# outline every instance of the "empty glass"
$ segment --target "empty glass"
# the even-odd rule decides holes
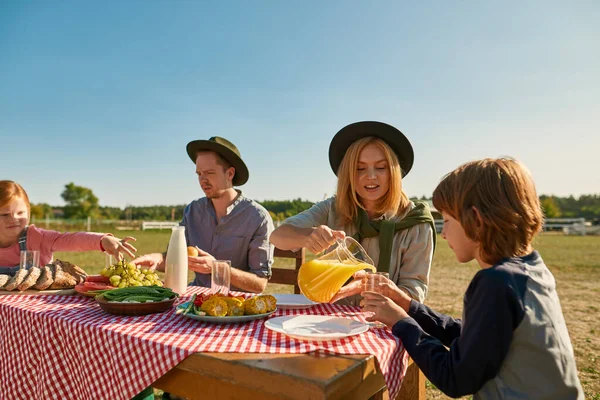
[[[230,289],[231,271],[231,261],[227,260],[213,260],[211,268],[211,293],[218,293],[222,295],[227,295]]]
[[[375,272],[371,273],[367,273],[364,279],[363,284],[363,290],[366,291],[379,292],[378,285],[382,280],[382,279],[378,277],[383,277],[389,279],[389,273],[385,272]]]
[[[29,250],[25,251],[21,251],[20,256],[20,268],[25,269],[29,269],[33,267],[39,267],[39,251],[35,250]]]
[[[114,258],[111,254],[107,253],[105,253],[105,267],[107,268],[115,264],[116,262]]]
[[[384,277],[389,279],[389,273],[385,272],[374,272],[372,273],[367,273],[363,281],[363,291],[378,292],[382,293],[378,286],[378,284],[383,280],[379,277]],[[375,313],[368,311],[364,311],[363,314],[366,317],[372,317]]]

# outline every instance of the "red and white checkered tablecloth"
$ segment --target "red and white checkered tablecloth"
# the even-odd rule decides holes
[[[175,315],[174,309],[164,313],[132,317],[117,316],[105,313],[94,300],[80,296],[38,296],[0,295],[0,399],[130,399],[194,352],[287,353],[304,353],[319,350],[339,354],[373,354],[377,358],[392,398],[396,397],[407,366],[407,354],[400,342],[386,329],[372,329],[361,335],[330,342],[306,342],[293,339],[264,327],[264,320],[233,324],[210,324]],[[355,312],[353,307],[320,304],[308,309],[294,310],[278,310],[273,316],[296,314],[342,315],[342,311]],[[191,287],[178,303],[186,301],[192,293],[206,292],[205,288]]]

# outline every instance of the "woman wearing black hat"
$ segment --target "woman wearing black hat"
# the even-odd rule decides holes
[[[427,203],[410,201],[402,188],[402,179],[413,166],[413,151],[410,142],[399,130],[385,123],[370,121],[363,121],[346,126],[335,135],[330,145],[329,156],[331,167],[338,177],[336,196],[316,204],[308,210],[288,219],[270,235],[270,241],[279,248],[288,250],[304,247],[316,254],[331,247],[337,238],[342,238],[348,235],[358,240],[373,260],[379,272],[388,272],[390,279],[379,276],[376,286],[392,299],[395,291],[402,290],[421,303],[427,294],[428,277],[435,245],[435,226]],[[342,288],[333,301],[361,293],[364,271],[354,275],[355,281]],[[348,303],[357,305],[357,297],[346,299]]]

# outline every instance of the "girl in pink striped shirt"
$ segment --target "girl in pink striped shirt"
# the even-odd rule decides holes
[[[121,239],[117,238],[110,234],[87,232],[71,232],[63,233],[39,228],[34,225],[29,225],[30,215],[30,203],[26,192],[18,183],[3,179],[0,183],[0,274],[12,274],[19,268],[20,256],[20,251],[27,250],[38,250],[40,254],[40,265],[45,265],[52,261],[54,251],[88,251],[95,250],[104,251],[119,259],[122,253],[134,257],[135,248],[128,241],[136,241],[132,236]]]

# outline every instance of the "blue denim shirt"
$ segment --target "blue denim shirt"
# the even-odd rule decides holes
[[[186,228],[185,234],[188,246],[196,246],[210,254],[218,260],[230,260],[232,267],[255,274],[260,277],[270,278],[274,247],[270,243],[268,239],[274,228],[272,219],[266,209],[256,202],[244,197],[240,191],[233,204],[228,207],[226,215],[217,221],[216,212],[210,199],[205,197],[194,201],[185,208],[183,218],[180,224]],[[210,287],[211,281],[211,275],[196,273],[195,278],[191,285],[198,286]],[[231,290],[241,290],[232,285]]]

